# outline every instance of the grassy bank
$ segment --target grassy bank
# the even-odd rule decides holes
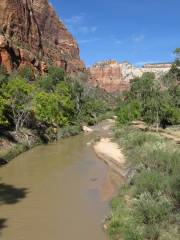
[[[180,236],[179,222],[180,218],[180,151],[179,147],[171,141],[165,140],[156,134],[133,129],[129,127],[124,127],[115,129],[115,137],[120,144],[128,161],[129,166],[131,166],[133,175],[125,186],[120,190],[118,196],[112,200],[112,214],[107,220],[108,231],[110,238],[114,240],[118,239],[129,240],[144,240],[148,239],[153,240],[178,240]]]

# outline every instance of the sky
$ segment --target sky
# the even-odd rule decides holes
[[[121,62],[126,61],[136,65],[142,65],[146,63],[170,62],[174,60],[173,52],[175,48],[180,47],[180,0],[50,0],[58,15],[72,34],[79,45],[81,58],[89,67],[98,61],[113,59]]]

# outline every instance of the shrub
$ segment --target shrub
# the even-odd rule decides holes
[[[58,84],[59,83],[63,81],[65,81],[66,77],[64,70],[61,68],[56,67],[52,66],[48,68],[48,74],[42,75],[44,76],[41,76],[38,82],[41,89],[47,92],[51,92],[55,90],[55,89]]]
[[[180,180],[179,176],[180,166],[180,155],[178,147],[170,141],[167,141],[152,133],[143,132],[139,130],[135,130],[130,127],[120,127],[116,126],[115,132],[115,136],[120,143],[124,150],[125,155],[134,174],[133,178],[129,179],[129,183],[126,187],[126,191],[122,190],[112,203],[112,214],[108,220],[109,226],[109,232],[111,239],[134,239],[167,240],[178,240],[178,225],[180,218],[178,213],[180,204]]]
[[[135,177],[135,181],[136,193],[138,195],[142,194],[143,192],[147,192],[154,196],[158,194],[160,192],[164,192],[166,188],[167,181],[166,177],[159,173],[159,172],[152,170],[144,170]]]
[[[139,223],[142,224],[150,225],[161,224],[161,222],[167,220],[171,210],[171,205],[168,199],[164,196],[160,194],[155,197],[150,194],[151,193],[145,192],[141,194],[138,199],[136,199],[134,203],[135,208],[135,215]]]
[[[58,138],[60,138],[58,139],[71,136],[75,136],[79,134],[82,130],[80,126],[69,126],[61,128],[58,134]]]
[[[126,124],[133,121],[134,120],[138,119],[139,117],[140,119],[140,106],[138,101],[132,101],[128,103],[125,103],[119,106],[119,108],[116,112],[116,113],[118,117],[118,123],[121,124]]]
[[[21,77],[27,81],[31,81],[34,80],[34,74],[32,69],[33,68],[27,65],[26,65],[24,66],[20,69],[19,74]]]

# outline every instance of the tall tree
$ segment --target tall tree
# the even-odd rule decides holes
[[[22,127],[23,127],[25,122],[27,119],[32,108],[33,90],[33,85],[29,84],[25,80],[18,76],[13,76],[11,80],[10,78],[7,84],[4,88],[4,95],[7,101],[7,103],[9,107],[9,112],[10,112],[9,116],[12,120],[14,122],[16,131],[17,131]]]

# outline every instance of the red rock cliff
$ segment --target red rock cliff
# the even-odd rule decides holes
[[[119,62],[112,60],[108,60],[110,61],[99,62],[94,65],[89,69],[90,75],[90,83],[97,87],[101,88],[108,92],[115,92],[127,90],[130,86],[131,80],[135,78],[136,77],[141,77],[143,73],[148,72],[152,72],[155,74],[156,78],[158,78],[167,73],[170,69],[172,64],[161,63],[159,64],[146,64],[145,66],[141,67],[136,67],[131,64],[127,62],[117,63]]]
[[[44,63],[53,63],[64,68],[71,73],[85,70],[85,64],[80,60],[79,53],[79,47],[60,19],[59,19],[54,10],[47,0],[0,0],[0,63],[5,65],[8,71],[10,71],[14,68],[18,68],[22,65],[29,64],[36,68],[44,68]]]

